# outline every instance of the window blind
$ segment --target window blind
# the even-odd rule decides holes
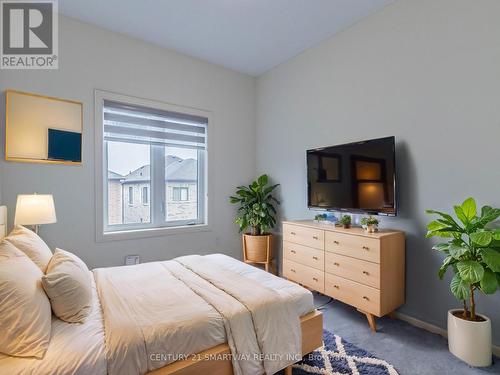
[[[206,149],[208,119],[204,117],[161,110],[120,103],[108,100],[104,100],[104,139],[108,141],[113,141],[144,144],[179,147],[183,147],[201,149]]]

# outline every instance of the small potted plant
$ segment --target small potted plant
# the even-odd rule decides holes
[[[378,219],[371,215],[367,217],[363,217],[360,222],[365,231],[369,233],[374,233],[378,231],[378,226],[379,222]]]
[[[230,197],[230,202],[239,205],[235,222],[239,226],[240,232],[243,232],[243,249],[245,261],[257,263],[266,263],[271,261],[273,256],[272,251],[272,234],[266,232],[273,228],[276,223],[275,217],[276,211],[275,204],[279,206],[279,201],[274,197],[272,193],[279,184],[272,185],[268,185],[268,176],[264,174],[254,181],[248,186],[238,186],[235,195]],[[245,233],[246,229],[250,229],[250,233]]]
[[[344,229],[349,229],[351,226],[351,216],[349,215],[344,215],[340,218],[339,222],[341,226],[342,225]]]
[[[317,214],[316,216],[315,214],[314,220],[317,222],[322,222],[327,220],[327,214]]]
[[[494,294],[500,286],[500,229],[494,229],[488,225],[500,216],[500,209],[484,205],[478,215],[475,199],[469,197],[461,205],[453,206],[457,220],[448,214],[433,210],[427,210],[427,214],[434,214],[439,216],[438,220],[431,221],[428,225],[427,237],[443,237],[447,241],[436,244],[433,249],[442,252],[446,256],[437,274],[441,280],[450,267],[454,274],[450,286],[451,292],[458,300],[462,301],[463,309],[448,310],[448,343],[450,352],[472,366],[484,367],[491,365],[492,359],[491,322],[487,316],[476,313],[475,293]]]

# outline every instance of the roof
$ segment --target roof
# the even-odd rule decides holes
[[[166,181],[175,181],[180,182],[197,181],[197,160],[190,158],[186,159],[182,159],[174,156],[168,155],[166,159]],[[149,164],[140,167],[126,175],[122,176],[114,172],[110,171],[108,173],[108,178],[113,179],[118,179],[114,176],[120,176],[121,182],[125,184],[129,183],[149,181],[151,173],[150,170],[150,165]]]
[[[108,171],[108,179],[117,180],[122,179],[123,177],[123,176],[117,173],[112,171]]]

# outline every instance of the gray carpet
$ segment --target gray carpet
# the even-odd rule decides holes
[[[462,362],[449,353],[446,339],[440,336],[415,327],[405,322],[384,318],[377,319],[378,331],[375,335],[370,332],[365,316],[359,313],[353,308],[334,300],[322,309],[324,316],[324,328],[342,337],[351,343],[389,362],[396,368],[400,375],[450,375],[473,374],[473,375],[500,374],[500,359],[495,358],[493,367],[488,368],[473,368]],[[315,303],[318,307],[328,301],[327,297],[315,293]]]

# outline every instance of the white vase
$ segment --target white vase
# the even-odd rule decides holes
[[[479,322],[465,320],[453,315],[453,312],[463,310],[448,310],[448,343],[450,352],[463,361],[472,366],[479,367],[486,367],[491,365],[492,361],[492,349],[491,322],[489,318],[483,315],[477,314],[486,320]]]

